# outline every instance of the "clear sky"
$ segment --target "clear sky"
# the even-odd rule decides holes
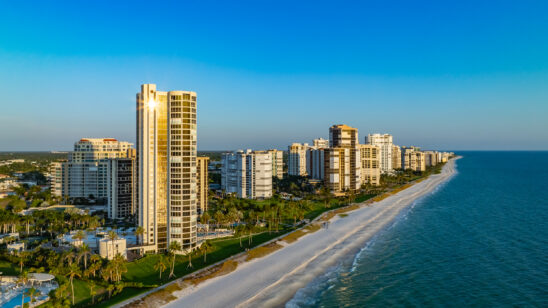
[[[21,150],[68,150],[80,137],[109,137],[135,141],[135,95],[142,83],[156,83],[159,90],[192,90],[198,93],[198,150],[226,150],[244,148],[286,148],[291,142],[311,142],[312,138],[327,137],[329,125],[342,123],[359,128],[360,140],[369,132],[392,133],[397,144],[456,150],[471,149],[491,150],[548,149],[548,1],[302,1],[201,1],[192,2],[131,1],[2,1],[0,13],[0,151]]]

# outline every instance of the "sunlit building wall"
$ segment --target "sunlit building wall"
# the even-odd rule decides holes
[[[197,96],[195,92],[187,91],[157,91],[155,84],[144,84],[136,97],[137,105],[137,179],[138,221],[145,231],[143,237],[144,251],[165,251],[171,242],[179,242],[184,252],[196,248],[197,201],[196,150],[197,137],[196,120]]]

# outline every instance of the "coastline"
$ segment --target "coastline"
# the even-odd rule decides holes
[[[332,266],[341,258],[353,252],[354,254],[376,234],[394,220],[400,212],[418,199],[430,193],[437,187],[451,178],[456,172],[454,158],[447,163],[440,174],[435,174],[406,189],[377,202],[366,205],[367,201],[358,209],[351,211],[345,218],[338,215],[331,217],[329,227],[304,236],[297,241],[290,244],[283,243],[284,247],[264,257],[240,264],[237,269],[229,274],[208,280],[196,286],[186,288],[172,294],[178,298],[162,307],[249,307],[253,306],[270,307],[282,305],[291,299],[299,289],[305,286]]]
[[[169,303],[159,302],[154,306],[171,307],[248,307],[255,306],[276,307],[281,306],[293,298],[297,291],[304,287],[345,257],[354,255],[380,231],[394,221],[401,211],[407,208],[418,199],[434,191],[436,187],[450,179],[455,173],[455,162],[460,156],[449,161],[443,168],[441,174],[434,174],[405,189],[373,203],[369,200],[358,204],[359,208],[348,211],[348,215],[331,215],[328,228],[306,234],[296,241],[289,243],[277,240],[283,247],[263,257],[240,263],[235,270],[224,275],[209,279],[194,286],[188,285],[181,290],[171,293]],[[114,306],[116,307],[132,306],[140,296]],[[322,220],[329,212],[316,219]]]

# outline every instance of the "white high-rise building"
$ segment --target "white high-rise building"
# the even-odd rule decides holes
[[[283,155],[283,151],[274,149],[268,150],[272,157],[272,176],[281,179],[283,179],[284,168]]]
[[[318,180],[323,180],[325,175],[325,154],[326,148],[318,148],[312,147],[307,150],[307,171],[308,175],[311,179]]]
[[[145,251],[165,251],[169,246],[171,242],[179,242],[185,252],[196,248],[197,199],[197,169],[196,164],[197,144],[196,112],[197,96],[195,92],[187,91],[157,91],[155,84],[144,84],[136,97],[137,105],[137,187],[138,221],[145,231],[142,238]]]
[[[249,150],[223,154],[222,158],[221,181],[221,188],[227,193],[235,193],[239,198],[259,199],[263,199],[272,197],[272,155],[266,151],[258,151],[254,152]]]
[[[110,176],[108,165],[110,160],[122,158],[126,158],[131,155],[133,143],[119,141],[113,138],[82,138],[74,144],[74,151],[69,153],[67,162],[56,162],[51,165],[52,177],[51,184],[53,189],[52,193],[58,196],[66,196],[72,198],[83,198],[94,199],[99,204],[103,204],[108,203],[109,194],[108,187]]]
[[[392,161],[393,138],[391,134],[369,134],[366,138],[366,144],[376,145],[380,147],[381,153],[380,151],[380,155],[381,173],[393,172]]]
[[[297,143],[293,143],[288,149],[289,154],[288,157],[288,174],[295,176],[307,176],[307,150],[310,146],[306,143],[302,144]]]

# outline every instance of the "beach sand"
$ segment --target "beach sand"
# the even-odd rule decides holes
[[[374,235],[394,221],[400,212],[412,204],[415,200],[432,192],[441,184],[451,178],[455,173],[455,159],[446,164],[440,174],[433,175],[422,181],[381,201],[360,208],[351,212],[345,218],[337,215],[332,218],[327,229],[323,228],[318,231],[304,236],[294,243],[284,245],[284,247],[264,257],[240,264],[236,270],[226,275],[214,278],[193,287],[189,287],[172,294],[178,298],[163,307],[280,307],[290,300],[298,290],[302,288],[346,256],[355,255]]]

